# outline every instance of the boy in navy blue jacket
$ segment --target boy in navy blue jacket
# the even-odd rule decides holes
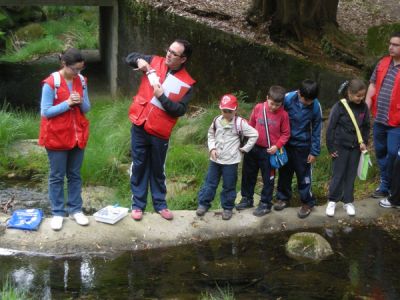
[[[322,121],[322,113],[320,104],[317,98],[318,94],[318,87],[317,82],[307,79],[302,82],[299,90],[290,92],[285,95],[284,108],[288,113],[290,122],[291,134],[289,141],[285,146],[288,156],[288,163],[279,169],[279,177],[276,197],[277,201],[273,209],[280,211],[289,206],[289,202],[292,196],[292,190],[291,188],[293,175],[296,173],[298,189],[302,206],[298,213],[299,218],[304,218],[308,216],[316,202],[311,191],[311,168],[317,157],[320,153],[320,148]]]

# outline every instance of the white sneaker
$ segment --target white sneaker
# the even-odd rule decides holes
[[[330,217],[333,217],[335,212],[336,202],[332,201],[329,201],[327,205],[326,211],[326,215]]]
[[[85,226],[89,224],[89,219],[81,212],[79,212],[74,214],[70,217],[73,219],[75,219],[76,223],[80,225]]]
[[[349,216],[354,216],[355,214],[355,208],[353,204],[354,203],[346,203],[348,204],[344,204],[344,208]]]
[[[61,216],[53,216],[51,220],[51,224],[50,224],[52,229],[56,231],[57,231],[61,230],[63,223],[63,217]]]
[[[379,202],[379,206],[383,207],[384,208],[399,208],[399,206],[394,205],[386,198],[382,199]]]

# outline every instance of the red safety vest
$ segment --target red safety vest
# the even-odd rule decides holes
[[[169,139],[173,128],[177,122],[178,118],[171,116],[166,112],[150,102],[153,97],[153,89],[149,82],[147,76],[143,76],[137,94],[133,98],[133,102],[129,109],[129,118],[133,124],[139,126],[143,125],[146,132],[163,139]],[[155,70],[157,75],[160,79],[160,83],[162,84],[166,78],[168,68],[163,57],[153,56],[150,66]],[[180,80],[190,86],[192,86],[195,82],[184,67],[172,75]],[[178,94],[171,93],[167,96],[170,100],[178,102],[182,99],[189,89],[182,86]]]
[[[392,92],[389,106],[388,119],[388,126],[398,127],[400,124],[400,73],[399,71],[395,79]],[[386,75],[392,60],[391,56],[387,56],[382,58],[377,67],[376,74],[376,79],[375,86],[376,90],[375,95],[371,98],[372,100],[371,110],[374,117],[376,116],[377,110],[377,98],[379,94],[383,81]]]
[[[89,122],[78,106],[73,106],[68,111],[51,118],[42,117],[41,120],[39,138],[39,144],[51,150],[69,150],[77,146],[82,149],[86,147],[89,135]],[[41,82],[48,84],[51,88],[56,90],[56,95],[53,101],[53,105],[56,105],[68,99],[70,94],[66,81],[60,74],[60,86],[55,88],[54,76],[51,75]],[[75,76],[73,79],[73,89],[79,93],[82,98],[83,96],[83,88],[81,80],[79,76]]]

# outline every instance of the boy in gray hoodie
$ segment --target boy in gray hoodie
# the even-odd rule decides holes
[[[199,216],[203,216],[209,209],[214,198],[219,182],[221,175],[223,179],[223,185],[220,197],[223,210],[222,217],[223,220],[229,220],[232,216],[232,211],[236,197],[237,169],[242,157],[242,153],[250,151],[258,139],[258,131],[252,127],[242,118],[236,115],[236,111],[238,107],[237,99],[234,95],[228,94],[221,98],[219,107],[221,110],[221,115],[216,117],[209,128],[208,133],[208,145],[210,157],[210,162],[205,181],[198,194],[198,207],[195,213]],[[242,146],[241,141],[244,137],[248,138],[247,142]]]

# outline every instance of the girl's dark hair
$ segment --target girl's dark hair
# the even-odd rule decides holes
[[[350,81],[347,80],[341,84],[338,90],[338,93],[341,98],[348,98],[348,93],[355,94],[360,91],[362,90],[366,90],[367,89],[367,85],[366,84],[363,80],[356,78],[355,79],[351,79]]]
[[[80,50],[74,48],[70,48],[64,51],[63,51],[59,57],[61,62],[65,62],[65,65],[70,66],[70,65],[74,65],[75,63],[84,62],[84,59],[82,55]]]

